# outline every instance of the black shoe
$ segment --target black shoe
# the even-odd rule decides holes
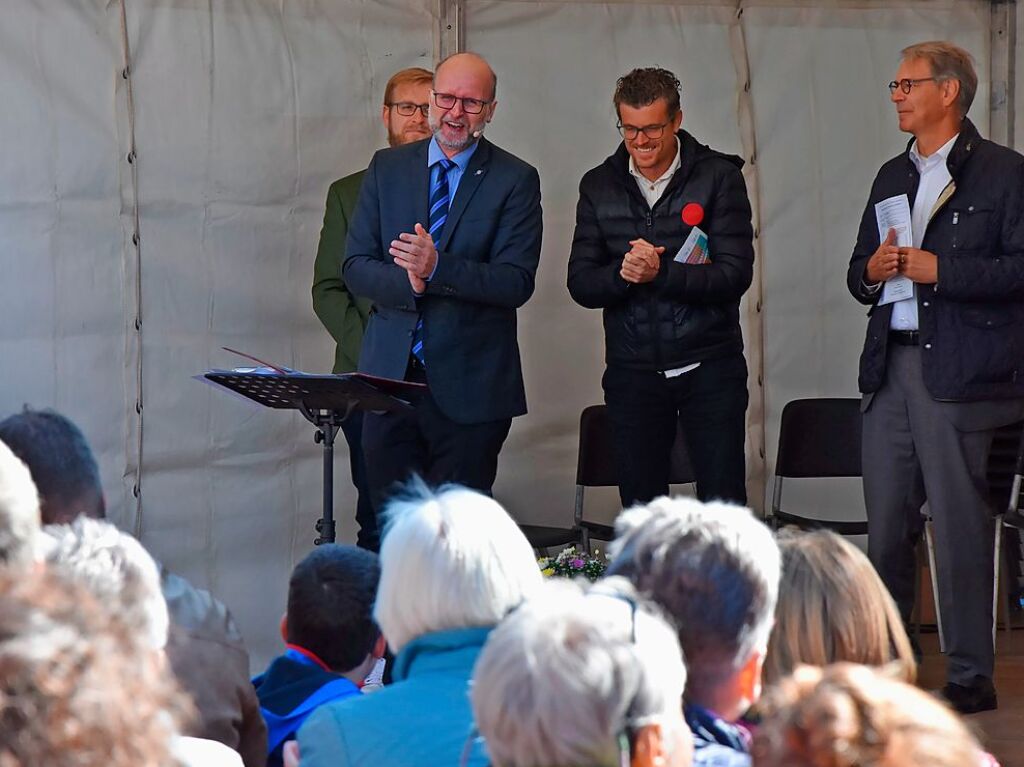
[[[943,687],[940,694],[959,714],[970,714],[997,709],[997,698],[996,691],[991,680],[983,677],[977,677],[975,683],[970,686],[966,686],[950,682]]]

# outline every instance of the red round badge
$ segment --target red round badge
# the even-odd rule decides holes
[[[689,226],[696,226],[700,224],[704,217],[704,209],[699,203],[689,203],[683,207],[681,214],[682,221]]]

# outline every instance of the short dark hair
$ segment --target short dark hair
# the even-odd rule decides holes
[[[636,68],[617,80],[613,101],[618,116],[621,103],[636,108],[647,106],[660,98],[666,98],[670,118],[674,118],[680,109],[680,80],[671,72],[661,68]]]
[[[105,516],[102,486],[98,466],[89,444],[80,429],[67,417],[51,409],[35,410],[26,405],[22,412],[9,416],[0,423],[0,439],[27,465],[40,496],[43,524],[72,521],[61,517],[55,512],[78,505],[77,511],[100,519]]]
[[[350,545],[326,544],[317,547],[295,566],[290,579],[287,612],[287,641],[312,652],[334,671],[346,672],[358,666],[372,649],[380,634],[371,614],[380,576],[379,560],[376,554]]]

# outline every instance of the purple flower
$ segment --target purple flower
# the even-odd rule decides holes
[[[584,566],[585,562],[581,558],[577,558],[571,561],[571,566],[575,569],[580,569]]]

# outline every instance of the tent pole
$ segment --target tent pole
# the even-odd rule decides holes
[[[132,85],[132,59],[127,21],[126,0],[120,0],[119,7],[122,62],[121,79],[117,90],[124,89],[124,118],[126,122],[121,140],[125,165],[121,174],[122,220],[130,234],[125,269],[126,279],[131,282],[131,289],[126,291],[126,344],[128,348],[129,359],[133,358],[134,410],[135,420],[133,425],[130,416],[126,436],[126,464],[123,477],[130,483],[135,506],[132,530],[135,537],[141,539],[143,532],[143,506],[141,493],[143,452],[143,429],[142,298],[139,200],[138,195],[138,162],[135,131],[135,109]]]
[[[439,61],[452,54],[465,51],[464,0],[435,0],[437,24],[435,38],[435,60]]]
[[[990,35],[990,53],[989,136],[993,141],[1012,148],[1015,142],[1015,58],[1017,17],[1015,0],[992,0],[990,7],[991,16]]]
[[[765,414],[766,410],[764,379],[763,261],[760,247],[761,203],[756,126],[751,88],[751,75],[743,20],[744,2],[740,0],[736,4],[730,35],[737,87],[736,107],[745,163],[743,170],[751,203],[755,257],[753,280],[744,302],[745,312],[742,321],[746,342],[745,346],[749,372],[749,404],[746,416],[747,448],[747,483],[748,506],[764,518],[766,478]]]

